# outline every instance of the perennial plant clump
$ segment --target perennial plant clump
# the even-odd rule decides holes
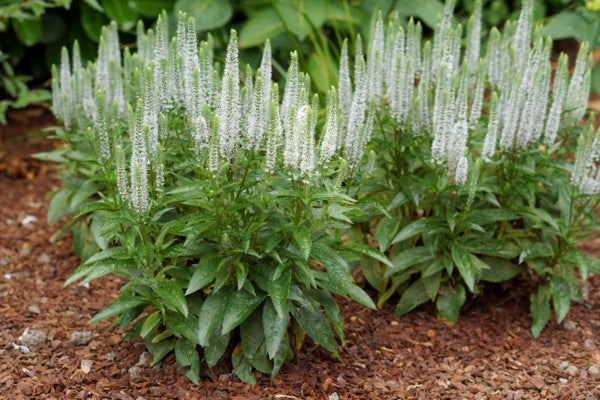
[[[552,67],[552,42],[531,24],[532,0],[525,1],[519,19],[489,33],[487,49],[481,49],[481,0],[464,28],[453,21],[454,0],[449,0],[432,41],[424,41],[421,25],[392,14],[386,22],[380,13],[365,50],[359,35],[352,50],[345,40],[340,51],[338,87],[329,89],[325,102],[310,90],[311,77],[299,70],[298,53],[292,52],[284,86],[272,81],[270,42],[266,41],[259,69],[239,66],[236,31],[231,31],[223,65],[216,61],[211,36],[198,44],[193,18],[179,14],[175,36],[169,39],[166,13],[151,30],[139,24],[135,52],[120,45],[116,24],[103,28],[97,61],[83,65],[76,42],[71,53],[64,48],[60,66],[53,69],[53,109],[66,128],[55,133],[67,146],[39,156],[62,163],[64,188],[55,193],[47,214],[53,221],[69,216],[63,231],[70,229],[82,263],[66,282],[88,281],[113,273],[127,278],[118,299],[92,318],[92,322],[112,317],[128,337],[143,337],[156,363],[172,350],[179,365],[191,367],[187,376],[197,382],[201,360],[211,367],[228,353],[236,373],[243,381],[254,382],[253,369],[274,375],[300,348],[306,335],[339,357],[336,345],[344,342],[342,319],[333,294],[349,297],[370,308],[376,305],[353,281],[351,271],[357,260],[367,281],[380,292],[378,306],[398,293],[397,314],[403,314],[428,301],[435,302],[439,317],[454,323],[469,293],[480,295],[484,282],[499,282],[520,276],[531,291],[532,332],[536,337],[549,321],[551,305],[560,324],[573,301],[582,298],[580,284],[590,272],[600,273],[600,261],[581,252],[576,245],[599,227],[594,213],[600,190],[600,138],[591,121],[582,127],[589,92],[591,60],[586,43],[581,45],[571,73],[564,53]]]
[[[600,272],[598,260],[583,254],[576,245],[598,226],[593,210],[597,206],[600,178],[598,174],[599,142],[591,124],[585,129],[578,124],[585,115],[590,86],[591,57],[585,42],[580,47],[573,71],[569,75],[567,55],[561,53],[554,74],[551,62],[552,42],[531,25],[532,1],[525,1],[519,19],[507,22],[502,31],[491,28],[485,53],[480,49],[481,1],[476,2],[475,12],[468,21],[464,41],[463,27],[452,23],[453,0],[449,0],[432,42],[422,44],[420,24],[409,21],[405,27],[393,16],[385,28],[380,16],[369,44],[366,74],[370,91],[366,95],[377,120],[372,147],[378,155],[377,168],[370,182],[356,181],[354,190],[360,198],[381,202],[387,207],[371,235],[392,261],[392,267],[379,266],[372,260],[363,260],[365,274],[370,283],[381,292],[380,305],[396,292],[401,294],[396,313],[402,314],[427,301],[435,301],[439,317],[455,323],[468,293],[480,293],[482,281],[497,282],[523,274],[531,288],[532,331],[536,337],[549,320],[552,302],[558,322],[563,321],[572,300],[580,298],[579,278],[585,280],[589,271]],[[350,93],[346,69],[346,53],[342,52],[339,87]],[[362,96],[362,76],[355,75],[354,97]],[[568,160],[575,151],[577,155],[574,166]]]
[[[345,178],[360,171],[362,152],[373,127],[363,104],[353,107],[353,126],[341,131],[336,117],[338,97],[334,88],[328,96],[327,121],[322,129],[318,121],[319,98],[311,93],[309,76],[299,71],[297,54],[293,53],[281,102],[278,84],[272,82],[270,43],[266,41],[259,70],[248,67],[240,74],[236,33],[232,29],[223,67],[214,60],[211,39],[197,44],[194,19],[180,14],[175,37],[168,39],[167,18],[159,17],[155,30],[138,29],[137,52],[120,52],[116,24],[104,28],[96,61],[83,67],[76,44],[70,57],[65,49],[53,80],[54,110],[67,129],[57,134],[68,146],[49,155],[66,163],[65,188],[55,195],[48,214],[56,218],[74,212],[73,223],[89,227],[90,235],[79,240],[92,249],[66,283],[86,282],[111,273],[126,277],[129,282],[122,288],[118,299],[92,318],[93,322],[114,316],[121,329],[129,328],[127,337],[143,336],[156,363],[174,349],[178,364],[191,367],[187,377],[197,382],[201,359],[212,368],[229,349],[234,371],[243,381],[254,382],[253,368],[274,376],[302,345],[305,335],[338,356],[336,337],[343,344],[343,322],[332,293],[352,298],[366,306],[376,307],[368,295],[353,282],[348,264],[340,254],[342,229],[346,229],[357,210],[354,200],[341,191]],[[348,162],[337,155],[340,143],[346,143]],[[368,251],[363,246],[344,251]]]

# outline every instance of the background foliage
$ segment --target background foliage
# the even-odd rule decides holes
[[[372,11],[381,9],[386,14],[395,10],[404,17],[414,16],[422,21],[426,29],[425,35],[430,34],[443,9],[442,0],[361,0],[239,0],[74,0],[0,0],[0,99],[0,122],[4,123],[4,113],[8,107],[19,108],[48,100],[50,92],[46,91],[51,63],[57,63],[61,46],[71,47],[77,37],[84,59],[89,59],[95,54],[102,26],[113,20],[117,22],[125,43],[133,44],[137,20],[153,21],[164,8],[173,22],[178,11],[184,11],[196,19],[198,32],[211,32],[216,39],[216,46],[223,49],[227,32],[225,26],[233,27],[240,32],[241,60],[256,67],[259,59],[258,47],[268,38],[272,40],[274,58],[284,65],[291,50],[299,50],[301,68],[311,74],[315,90],[323,94],[337,79],[337,62],[343,37],[368,36],[376,13]],[[580,41],[587,40],[593,49],[599,45],[600,26],[599,5],[595,1],[535,0],[534,19],[546,24],[544,33],[556,39],[573,38]],[[501,25],[506,19],[516,19],[521,1],[485,0],[482,18],[484,36],[488,27]],[[459,19],[467,17],[474,7],[474,0],[458,0],[456,15]],[[600,93],[600,68],[595,68],[593,89]],[[282,74],[286,66],[275,63],[276,71]]]

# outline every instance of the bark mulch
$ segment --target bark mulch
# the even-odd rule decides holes
[[[531,337],[526,282],[516,282],[487,288],[467,305],[458,323],[452,327],[436,319],[433,308],[426,306],[401,318],[395,317],[393,303],[378,311],[367,310],[350,302],[341,300],[347,343],[341,351],[343,363],[308,341],[293,362],[285,367],[272,384],[267,376],[257,373],[258,384],[254,386],[243,384],[230,372],[226,363],[201,373],[201,383],[196,386],[183,376],[186,371],[177,367],[172,355],[153,367],[149,367],[149,357],[141,340],[124,341],[121,333],[108,322],[87,325],[89,318],[115,298],[123,281],[116,277],[107,277],[93,282],[88,286],[74,285],[63,288],[63,282],[79,262],[73,255],[70,238],[64,236],[55,245],[49,241],[59,226],[49,226],[44,217],[50,190],[60,185],[53,166],[37,163],[28,158],[25,150],[38,151],[53,144],[47,141],[23,141],[32,135],[27,133],[0,141],[0,167],[9,154],[20,154],[20,174],[0,169],[0,399],[108,399],[131,400],[160,399],[494,399],[600,399],[600,276],[592,276],[588,283],[588,300],[572,306],[566,321],[559,327],[552,321],[537,341]],[[26,329],[41,331],[45,337],[41,344],[24,349],[19,339]],[[586,250],[600,255],[600,237],[585,243]],[[86,332],[79,338],[72,338],[73,332]]]

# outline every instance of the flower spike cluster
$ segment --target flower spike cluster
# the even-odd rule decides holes
[[[469,136],[475,134],[482,116],[488,119],[487,133],[480,156],[490,161],[498,150],[503,153],[520,152],[540,140],[549,145],[555,142],[560,124],[576,125],[585,113],[590,87],[590,71],[591,61],[588,44],[581,44],[573,73],[569,76],[567,55],[560,56],[557,70],[553,77],[550,61],[552,41],[541,37],[540,32],[532,27],[533,0],[525,0],[517,22],[507,22],[501,32],[495,28],[491,28],[486,54],[482,55],[480,43],[482,0],[476,0],[474,12],[468,21],[464,41],[462,25],[453,23],[454,0],[447,0],[432,43],[421,41],[421,25],[411,20],[403,26],[393,14],[387,26],[379,15],[369,44],[367,58],[363,63],[362,42],[358,36],[354,69],[354,93],[351,87],[346,43],[342,46],[338,88],[339,106],[342,110],[341,139],[345,155],[351,166],[354,154],[353,145],[362,143],[357,138],[366,117],[367,104],[373,101],[377,109],[387,108],[392,118],[401,126],[416,135],[428,134],[431,138],[431,162],[446,166],[449,175],[456,184],[463,183],[467,175],[469,147]],[[484,104],[489,108],[483,113]]]
[[[367,109],[367,96],[376,94],[365,84],[367,75],[378,77],[379,70],[368,71],[363,59],[360,67],[362,87],[352,94],[346,49],[346,86],[343,100],[333,90],[328,97],[328,117],[324,127],[317,127],[318,97],[311,94],[309,77],[300,71],[297,54],[293,52],[281,103],[279,99],[279,86],[272,83],[271,44],[266,40],[259,69],[255,72],[249,66],[241,76],[238,58],[237,33],[231,30],[223,69],[214,64],[212,38],[197,43],[195,20],[180,12],[175,37],[169,38],[168,16],[163,13],[158,19],[154,29],[146,30],[141,22],[137,27],[137,52],[127,48],[121,53],[116,23],[102,29],[97,62],[82,65],[79,48],[76,42],[72,54],[63,48],[60,67],[53,67],[53,109],[68,129],[90,130],[94,135],[100,160],[116,169],[119,197],[137,214],[145,216],[152,205],[152,198],[163,193],[165,156],[162,145],[172,134],[169,121],[179,117],[188,129],[190,146],[196,162],[214,175],[227,163],[234,163],[240,151],[263,152],[265,157],[265,171],[270,174],[278,173],[280,166],[295,178],[306,179],[315,174],[317,168],[335,157],[335,152],[343,150],[355,166],[361,159],[373,125],[365,113]],[[343,123],[353,125],[342,147],[340,138],[343,112],[338,109],[350,112]],[[383,57],[383,48],[369,50],[379,57]],[[381,18],[377,30],[383,36]]]

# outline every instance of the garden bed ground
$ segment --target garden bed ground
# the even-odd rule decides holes
[[[573,305],[565,322],[559,327],[553,321],[537,340],[530,335],[527,290],[518,282],[484,289],[484,294],[466,306],[458,323],[452,327],[436,319],[432,307],[423,307],[402,318],[393,316],[394,306],[389,304],[381,311],[371,311],[341,299],[347,343],[341,351],[343,362],[339,362],[331,355],[306,343],[299,355],[271,384],[268,376],[258,374],[258,385],[241,384],[225,364],[201,372],[201,383],[197,386],[186,380],[171,355],[154,367],[149,367],[142,340],[123,341],[122,334],[105,322],[89,326],[87,322],[92,315],[115,298],[122,281],[115,277],[102,278],[86,286],[73,285],[64,289],[63,282],[77,265],[68,237],[64,237],[53,245],[49,239],[59,228],[48,224],[44,217],[49,191],[60,184],[53,166],[30,161],[27,154],[53,146],[51,142],[39,138],[34,127],[14,125],[0,128],[0,292],[0,399],[197,399],[455,399],[600,399],[600,276],[592,276],[588,282],[589,296],[586,302]],[[17,347],[21,335],[26,329],[43,331],[47,341],[26,351]],[[88,344],[73,345],[70,336],[77,331],[91,331],[92,337]],[[600,237],[583,244],[587,251],[600,255]],[[45,115],[19,115],[25,123],[30,116],[47,123]],[[91,368],[82,365],[82,360],[92,360]]]

